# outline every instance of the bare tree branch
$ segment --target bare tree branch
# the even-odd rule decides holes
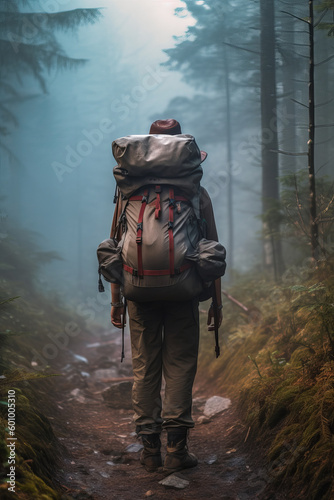
[[[328,166],[329,161],[326,162],[317,169],[316,174],[318,174],[322,168],[324,168],[327,164]]]
[[[305,104],[301,102],[296,100],[297,99],[291,99],[291,101],[295,102],[295,103],[300,105],[308,109],[308,106]]]
[[[318,21],[314,24],[314,28],[316,28],[320,23],[327,13],[328,12],[328,8],[326,8],[320,17]]]
[[[321,215],[322,215],[328,212],[328,211],[330,207],[333,203],[334,199],[334,195],[333,195],[326,208],[319,213],[316,219],[316,221],[320,220]],[[331,219],[326,219],[329,220]]]
[[[333,98],[328,101],[320,103],[315,106],[316,108],[329,104],[334,101],[334,98]]]
[[[331,56],[324,60],[320,62],[315,64],[315,66],[319,66],[328,62],[333,59],[334,59],[334,55]]]
[[[307,156],[308,153],[306,152],[289,152],[281,150],[270,150],[271,152],[285,155],[292,156]]]
[[[309,24],[309,20],[306,20],[295,15],[286,11],[281,11],[281,12],[286,14],[303,22],[307,24]]]
[[[239,50],[241,50],[252,53],[258,55],[260,55],[260,52],[251,50],[243,47],[228,43],[229,42],[223,42],[223,44]]]

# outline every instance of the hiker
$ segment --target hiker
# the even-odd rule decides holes
[[[141,464],[150,472],[156,471],[163,465],[163,470],[170,473],[197,465],[198,461],[194,454],[188,452],[187,443],[188,431],[195,426],[191,415],[192,403],[192,389],[197,367],[199,336],[199,297],[182,300],[183,296],[176,299],[162,300],[127,300],[132,352],[132,359],[134,378],[132,398],[137,435],[141,437],[144,448],[141,454]],[[200,216],[206,227],[206,238],[217,242],[218,238],[211,201],[207,191],[201,186],[199,200]],[[121,329],[124,311],[120,284],[111,283],[111,323]],[[149,135],[154,134],[176,136],[182,134],[180,124],[174,119],[156,120],[151,126]],[[116,204],[111,231],[111,237],[115,237],[117,241],[121,241],[124,224],[120,223],[124,205],[124,200],[119,196]],[[218,322],[220,327],[222,319],[221,287],[219,278],[214,283],[219,313]],[[160,435],[162,430],[167,430],[167,453],[163,463],[160,450],[161,446]],[[150,203],[156,203],[156,216],[159,217],[160,186],[155,186],[155,201]],[[177,197],[172,195],[172,211],[179,212],[182,201],[177,202]],[[207,323],[212,331],[214,312],[211,304],[208,312]],[[147,189],[138,203],[140,207],[149,204]],[[165,389],[163,403],[161,399],[162,373],[165,381]],[[137,225],[138,234],[145,229],[140,221]],[[207,154],[201,150],[200,163],[206,158]]]

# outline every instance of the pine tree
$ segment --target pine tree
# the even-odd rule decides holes
[[[233,116],[239,115],[241,124],[245,121],[245,113],[253,114],[252,103],[258,63],[250,54],[256,53],[255,43],[257,36],[255,32],[246,29],[245,24],[249,24],[253,18],[254,6],[243,1],[243,19],[236,18],[233,4],[227,1],[211,0],[200,2],[185,0],[186,10],[196,20],[196,24],[189,26],[186,35],[177,39],[177,43],[174,48],[166,50],[169,59],[166,64],[170,69],[178,70],[183,73],[185,81],[195,87],[198,93],[193,99],[177,98],[171,102],[168,111],[175,109],[182,110],[184,115],[198,113],[198,119],[191,119],[195,135],[199,135],[207,143],[220,142],[226,150],[226,157],[221,159],[226,168],[228,189],[227,194],[228,242],[229,267],[233,269],[234,239],[233,200],[233,178],[232,174],[233,158]],[[242,86],[243,101],[236,96]],[[245,71],[248,77],[247,87],[244,83]],[[183,16],[183,10],[179,9],[179,14]],[[249,107],[243,106],[246,100]],[[244,35],[240,37],[240,29]]]
[[[78,59],[67,56],[57,39],[56,31],[73,31],[83,24],[93,23],[99,19],[101,13],[99,9],[78,9],[54,13],[42,12],[35,12],[33,8],[35,2],[26,0],[0,0],[0,96],[0,147],[7,149],[1,138],[11,132],[12,127],[18,125],[18,119],[11,110],[11,102],[22,100],[27,96],[24,90],[25,79],[30,77],[37,82],[42,92],[47,93],[47,73],[53,69],[73,69],[83,65],[86,59]]]

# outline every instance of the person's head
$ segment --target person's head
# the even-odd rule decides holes
[[[181,134],[181,127],[178,121],[174,119],[165,119],[163,120],[157,120],[153,122],[150,128],[149,134],[163,134],[174,135]]]
[[[166,119],[162,120],[157,120],[153,122],[150,128],[149,134],[164,134],[173,135],[182,134],[180,123],[174,119]],[[206,158],[208,154],[204,151],[201,151],[201,159],[202,163]]]

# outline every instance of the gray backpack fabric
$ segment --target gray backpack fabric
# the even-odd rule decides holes
[[[120,242],[113,238],[105,240],[98,246],[97,253],[99,264],[99,291],[104,291],[101,275],[110,283],[120,283],[125,299],[141,302],[159,300],[188,300],[197,296],[201,300],[207,300],[212,294],[212,282],[224,274],[225,268],[225,248],[217,242],[205,239],[205,226],[202,222],[200,214],[200,181],[202,177],[201,153],[192,135],[171,135],[128,136],[115,140],[112,145],[113,153],[118,164],[113,170],[121,196],[121,205],[122,211],[118,224],[122,226],[123,234]]]
[[[120,245],[123,264],[123,294],[127,299],[137,301],[168,300],[188,300],[200,294],[203,288],[203,284],[194,264],[187,260],[187,254],[195,251],[198,241],[201,237],[200,227],[191,202],[182,195],[176,194],[173,187],[156,185],[142,188],[126,201],[123,218],[125,229]]]
[[[197,242],[196,249],[192,254],[187,255],[187,260],[195,262],[197,271],[204,282],[211,282],[224,275],[226,268],[226,250],[221,243],[203,238]]]
[[[137,301],[168,300],[188,300],[200,294],[203,288],[203,283],[193,263],[186,259],[186,255],[194,253],[198,242],[202,238],[199,216],[199,194],[202,172],[200,151],[193,136],[180,134],[175,136],[163,135],[129,136],[118,139],[112,145],[113,154],[118,164],[114,169],[114,175],[119,189],[122,194],[123,213],[121,219],[124,231],[120,244],[123,264],[123,294],[127,299]]]
[[[98,274],[99,272],[99,291],[104,292],[105,290],[101,278],[101,274],[108,283],[122,284],[123,280],[123,264],[121,256],[121,248],[115,238],[106,239],[100,243],[97,249],[97,256],[99,263]]]
[[[112,151],[117,164],[113,171],[118,186],[122,194],[127,198],[140,188],[149,184],[170,185],[179,189],[191,199],[198,194],[199,186],[203,173],[201,165],[201,154],[198,146],[193,136],[185,134],[169,135],[156,135],[135,135],[119,138],[112,143]]]

